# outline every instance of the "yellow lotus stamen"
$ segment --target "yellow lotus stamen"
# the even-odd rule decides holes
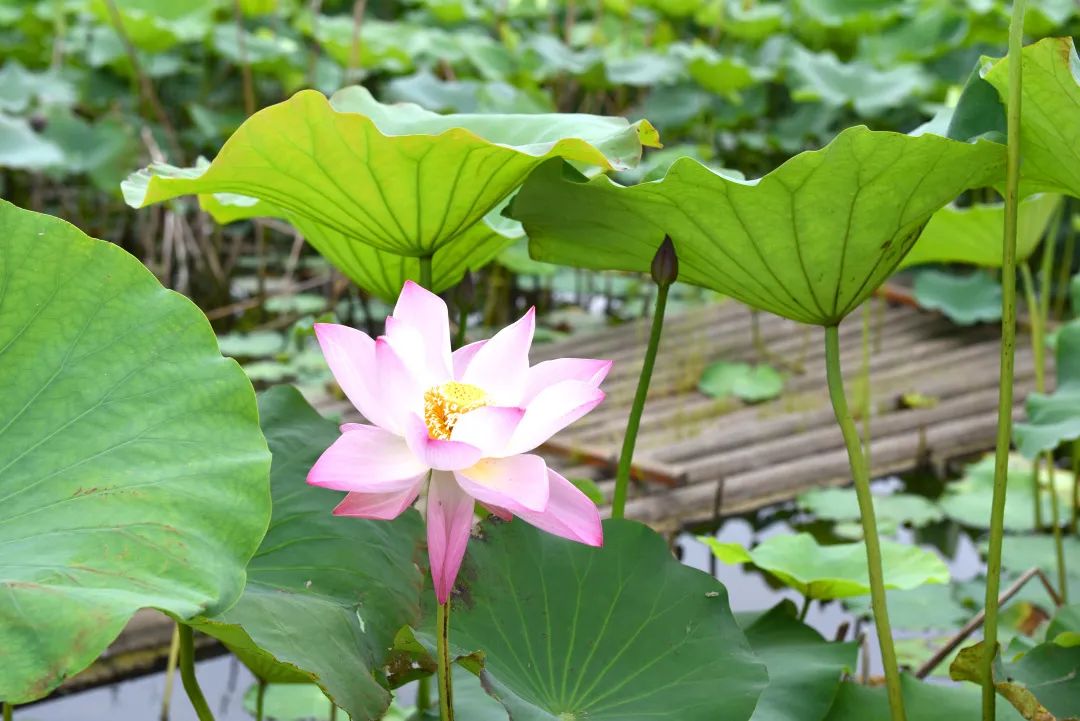
[[[428,389],[424,396],[424,420],[429,432],[429,437],[435,439],[448,440],[455,425],[462,416],[475,409],[488,405],[487,396],[482,389],[474,385],[452,381]]]

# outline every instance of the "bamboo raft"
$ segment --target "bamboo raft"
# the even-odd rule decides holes
[[[802,364],[802,372],[788,374],[782,396],[759,405],[709,398],[696,390],[703,368],[717,360],[758,362],[761,352],[752,335],[753,316],[746,307],[730,301],[675,315],[668,318],[635,452],[632,489],[625,513],[667,534],[790,499],[807,489],[850,483],[848,460],[826,391],[822,331],[763,313],[758,317],[760,336],[772,357]],[[928,466],[940,471],[953,460],[994,446],[998,392],[999,335],[997,327],[960,328],[938,315],[903,304],[880,305],[871,315],[869,346],[871,467],[874,478]],[[603,387],[609,395],[601,406],[555,437],[539,451],[565,476],[594,479],[609,502],[614,486],[614,470],[645,350],[649,321],[641,320],[533,348],[532,362],[565,356],[613,359],[615,364]],[[69,693],[160,670],[165,663],[172,623],[156,612],[143,611],[95,666],[69,680],[57,693]],[[841,358],[852,412],[860,408],[863,347],[861,312],[854,313],[840,326]],[[1017,343],[1015,379],[1016,415],[1021,414],[1023,398],[1034,389],[1033,357],[1027,337]],[[360,418],[349,403],[328,393],[309,400],[325,415],[352,422]],[[203,654],[224,652],[213,640],[204,639]],[[903,399],[915,393],[933,403],[912,405]]]

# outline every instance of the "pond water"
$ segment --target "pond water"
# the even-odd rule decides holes
[[[158,718],[164,686],[164,674],[158,674],[16,710],[15,721],[145,721]],[[733,612],[765,611],[786,597],[800,605],[799,593],[771,584],[766,576],[753,569],[715,562],[707,547],[692,533],[682,533],[676,540],[676,553],[684,563],[716,576],[727,587]],[[832,526],[799,511],[792,501],[743,516],[724,519],[717,528],[700,529],[700,534],[711,533],[719,540],[750,546],[773,535],[808,530],[822,540],[842,541],[830,533]],[[964,582],[975,578],[986,568],[971,535],[950,522],[942,522],[914,531],[902,527],[893,538],[937,552],[949,566],[954,581]],[[197,667],[200,683],[219,721],[250,721],[251,717],[244,708],[243,696],[255,681],[250,672],[229,655],[200,662]],[[856,616],[837,602],[811,605],[806,620],[828,639],[836,638],[839,628],[847,624],[847,640],[854,638],[854,629],[866,634],[866,659],[861,661],[863,670],[878,676],[882,671],[872,622],[857,623]],[[881,479],[874,484],[876,494],[904,491],[936,498],[944,483],[926,476]],[[171,721],[197,721],[177,678],[173,695]],[[411,688],[401,689],[402,701],[409,702],[414,695]],[[906,637],[903,631],[895,632],[898,639]]]

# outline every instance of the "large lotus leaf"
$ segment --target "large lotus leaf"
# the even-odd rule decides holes
[[[901,684],[907,721],[981,721],[979,688],[967,685],[945,685],[940,683],[922,682],[906,674],[901,677]],[[891,717],[885,687],[864,685],[849,681],[843,684],[825,721],[888,721]],[[1009,704],[998,704],[995,713],[995,721],[1021,721],[1021,717]]]
[[[993,682],[998,694],[1009,701],[1022,716],[1030,721],[1068,721],[1080,718],[1080,645],[1060,645],[1051,641],[1039,645],[1015,659],[1009,660],[997,656],[993,668]],[[963,649],[950,667],[950,675],[954,680],[980,683],[985,676],[982,665],[983,641]]]
[[[1070,642],[1080,642],[1080,604],[1075,604],[1058,609],[1047,629],[1046,638],[1064,646]]]
[[[874,495],[875,516],[884,535],[891,535],[885,528],[894,530],[905,524],[918,528],[942,519],[943,513],[934,502],[923,496],[906,493],[896,493],[885,495]],[[844,523],[858,521],[861,516],[855,490],[851,488],[817,488],[802,494],[797,499],[798,506],[812,513],[818,519]],[[861,537],[861,527],[857,537]]]
[[[604,521],[604,547],[594,549],[547,534],[521,522],[483,525],[480,537],[471,540],[453,600],[451,643],[462,653],[483,652],[482,683],[515,720],[552,721],[587,718],[591,721],[644,721],[659,718],[677,718],[681,721],[730,721],[748,719],[766,682],[766,671],[750,650],[729,609],[726,590],[718,581],[675,560],[662,537],[641,524],[623,520]]]
[[[959,627],[970,618],[972,612],[954,597],[952,585],[928,585],[906,590],[895,589],[887,591],[886,596],[891,625],[895,629],[900,629],[923,632],[932,630],[947,632]],[[844,607],[856,615],[871,617],[872,613],[870,598],[866,596],[849,598],[844,601]]]
[[[406,280],[420,281],[419,259],[382,251],[347,236],[327,226],[302,217],[292,216],[263,201],[232,194],[209,194],[199,196],[200,205],[221,224],[254,217],[280,217],[292,223],[311,245],[361,288],[392,304],[399,294]],[[482,268],[521,235],[514,222],[498,216],[496,208],[489,216],[465,230],[435,252],[432,258],[432,292],[440,292],[455,285],[467,271]],[[498,223],[498,230],[492,227],[492,223]]]
[[[723,176],[690,159],[676,162],[663,180],[625,188],[601,176],[588,181],[564,171],[560,162],[547,163],[534,172],[510,204],[510,215],[524,224],[533,256],[539,260],[590,268],[646,272],[665,233],[673,238],[680,259],[680,280],[713,289],[751,305],[798,321],[832,326],[869,296],[895,269],[931,215],[966,188],[984,186],[1001,178],[1004,148],[991,142],[963,143],[931,135],[915,137],[857,127],[846,129],[824,149],[799,154],[759,180],[743,181]]]
[[[55,71],[34,72],[28,70],[15,60],[8,60],[0,70],[0,111],[21,113],[35,106],[50,106],[54,105],[69,106],[76,101],[76,91],[73,85],[62,77]]]
[[[963,326],[996,321],[1001,318],[1002,286],[986,272],[979,271],[962,274],[955,274],[934,269],[926,269],[918,273],[913,284],[913,297],[922,308],[940,311],[956,324]]]
[[[748,552],[738,543],[724,543],[710,537],[701,537],[717,558],[726,563],[749,562],[776,577],[786,585],[811,598],[824,600],[864,595],[870,592],[865,546],[862,542],[822,546],[808,533],[770,536]],[[883,540],[881,549],[885,588],[909,589],[930,583],[948,583],[949,569],[935,553],[917,547]]]
[[[113,244],[90,239],[69,224],[0,202],[0,378],[5,379],[0,401],[0,634],[0,698],[16,703],[39,698],[94,660],[118,634],[136,609],[155,607],[181,618],[223,611],[241,594],[245,565],[263,537],[270,511],[267,478],[270,457],[259,429],[253,390],[237,364],[220,356],[209,323],[190,301],[163,288],[140,262]]]
[[[916,243],[901,263],[901,268],[927,263],[962,263],[995,268],[1002,266],[1002,231],[1004,219],[1004,204],[964,207],[946,206],[934,214]],[[1051,221],[1061,201],[1061,196],[1054,194],[1039,194],[1024,199],[1019,205],[1017,249],[1018,261],[1026,260],[1033,254]]]
[[[248,567],[248,581],[240,600],[225,613],[200,621],[199,629],[222,639],[261,676],[282,681],[299,674],[318,683],[329,696],[354,719],[376,719],[390,705],[390,694],[376,678],[400,627],[418,622],[423,580],[417,564],[422,556],[423,524],[414,510],[393,521],[369,521],[331,516],[340,495],[306,485],[305,476],[320,454],[340,435],[336,423],[321,417],[292,386],[277,386],[261,394],[258,406],[272,454],[271,483],[273,514],[266,537]]]
[[[1063,192],[1080,198],[1080,63],[1071,38],[1047,38],[1023,49],[1023,77],[1021,111],[1021,142],[1023,149],[1022,179],[1025,192]],[[992,63],[988,62],[983,66],[983,76],[997,91],[1003,102],[1008,90],[1008,58]]]
[[[825,717],[839,688],[843,675],[854,670],[858,654],[858,643],[828,643],[818,632],[796,619],[794,605],[785,600],[757,619],[744,630],[752,649],[765,663],[769,677],[769,683],[758,702],[752,717],[754,721],[819,721]]]
[[[994,459],[992,454],[966,467],[961,478],[948,484],[939,502],[940,508],[951,518],[959,523],[976,528],[988,528],[993,493]],[[1034,515],[1033,464],[1015,453],[1009,458],[1008,481],[1008,491],[1004,516],[1004,527],[1011,531],[1028,531],[1033,529]],[[1071,495],[1072,474],[1058,468],[1053,476],[1060,502],[1067,508]],[[1050,516],[1050,500],[1044,493],[1041,498],[1042,517],[1047,520]],[[1041,468],[1041,479],[1044,484],[1049,484],[1049,475],[1046,468]]]
[[[867,63],[856,61],[848,63],[841,62],[832,52],[813,53],[795,45],[788,65],[796,81],[792,95],[798,100],[819,100],[830,106],[852,106],[862,116],[877,114],[911,101],[932,86],[930,79],[918,64],[898,64],[886,70],[880,70]]]
[[[880,32],[863,35],[859,39],[859,56],[864,57],[880,67],[886,67],[897,62],[917,61],[939,57],[963,42],[969,31],[969,25],[962,10],[954,6],[941,4],[921,8],[903,21]]]
[[[645,120],[632,125],[623,119],[581,115],[437,115],[412,104],[382,105],[360,86],[338,91],[330,101],[317,91],[303,91],[250,117],[225,144],[218,156],[201,174],[156,171],[153,166],[133,175],[123,185],[128,204],[138,207],[186,194],[235,193],[267,201],[292,217],[317,222],[345,236],[399,255],[421,256],[433,253],[477,222],[511,192],[546,158],[558,157],[605,169],[622,169],[637,162],[643,145],[657,145],[659,136]]]
[[[1014,425],[1014,436],[1018,450],[1026,457],[1033,458],[1042,452],[1052,450],[1063,442],[1080,438],[1080,321],[1072,321],[1061,329],[1057,335],[1056,354],[1057,387],[1052,394],[1031,393],[1026,400],[1027,422]]]

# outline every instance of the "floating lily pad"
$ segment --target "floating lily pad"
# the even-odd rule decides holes
[[[292,386],[277,386],[259,395],[259,407],[263,428],[274,457],[270,473],[274,512],[264,541],[248,566],[248,582],[237,604],[225,612],[199,621],[197,628],[220,639],[259,676],[270,680],[313,681],[353,718],[378,718],[390,704],[390,693],[376,678],[400,629],[419,620],[422,579],[417,563],[422,557],[424,527],[418,512],[408,511],[393,521],[372,521],[332,516],[331,512],[342,496],[306,485],[306,474],[320,454],[340,435],[337,424],[320,416]]]
[[[892,494],[874,494],[875,515],[883,535],[890,535],[885,529],[896,529],[903,524],[918,528],[942,519],[945,515],[936,504],[925,497],[912,494],[896,493]],[[821,488],[802,493],[797,500],[798,505],[819,519],[840,522],[858,521],[861,517],[856,494],[853,488]]]
[[[643,525],[625,520],[604,521],[604,547],[595,549],[561,539],[519,522],[483,525],[480,537],[471,540],[453,599],[451,643],[461,655],[479,651],[483,654],[482,682],[489,693],[502,703],[512,718],[644,721],[668,716],[685,721],[745,721],[766,684],[766,670],[754,656],[729,610],[726,590],[718,581],[673,559],[663,538]]]
[[[811,598],[825,600],[865,595],[870,593],[865,544],[857,543],[820,546],[809,533],[773,535],[749,551],[736,543],[722,543],[711,537],[700,537],[718,559],[726,563],[749,563],[773,575],[786,585]],[[918,547],[882,540],[881,550],[885,588],[911,589],[929,583],[948,583],[949,569],[936,554]]]
[[[963,275],[958,275],[936,270],[924,270],[917,275],[914,284],[914,296],[919,305],[927,309],[940,311],[952,321],[960,325],[969,325],[1000,320],[1002,291],[1000,284],[984,272],[976,272]]]
[[[1024,456],[1033,458],[1043,451],[1051,451],[1064,442],[1080,438],[1080,321],[1074,320],[1060,330],[1057,335],[1056,346],[1056,362],[1057,386],[1054,392],[1049,394],[1031,393],[1026,400],[1027,421],[1014,425],[1014,435],[1017,447]]]
[[[950,205],[935,213],[911,251],[903,260],[900,267],[908,267],[926,263],[964,263],[997,269],[1002,263],[1002,231],[1004,219],[1004,205],[996,204],[958,208]],[[1033,254],[1061,202],[1061,196],[1054,194],[1040,194],[1024,199],[1019,205],[1017,251],[1017,258],[1021,263]]]
[[[286,101],[255,113],[235,132],[209,166],[189,170],[155,165],[132,175],[123,185],[126,201],[136,208],[186,194],[233,193],[264,201],[279,209],[310,236],[317,225],[326,237],[322,251],[333,257],[348,255],[353,242],[404,256],[431,255],[479,221],[546,159],[558,157],[607,170],[628,168],[639,160],[642,145],[658,145],[657,133],[645,120],[632,125],[623,119],[581,115],[439,115],[410,104],[385,105],[376,101],[366,89],[356,86],[337,91],[330,101],[316,91],[301,91]],[[335,243],[333,254],[325,248]]]
[[[867,298],[894,270],[933,213],[966,188],[992,184],[1002,177],[1003,147],[986,141],[966,144],[931,135],[914,137],[856,127],[847,129],[822,150],[801,153],[759,180],[741,181],[725,177],[690,159],[676,161],[663,180],[625,188],[602,176],[588,180],[556,161],[545,163],[534,172],[510,204],[508,213],[525,225],[534,259],[582,267],[648,272],[656,247],[666,234],[673,238],[680,260],[680,280],[715,290],[757,307],[804,323],[834,325]]]
[[[979,461],[966,467],[961,478],[948,484],[938,503],[946,515],[964,525],[975,528],[988,528],[994,481],[994,458],[991,453]],[[1014,453],[1009,459],[1008,482],[1004,520],[1005,529],[1012,531],[1028,531],[1034,528],[1034,511],[1033,468],[1032,463]],[[1072,474],[1058,468],[1053,475],[1060,502],[1067,508],[1071,497]],[[1050,519],[1050,501],[1044,492],[1042,499],[1042,518]],[[1047,469],[1041,468],[1041,478],[1045,485],[1049,480]]]
[[[138,260],[112,243],[94,240],[57,218],[26,211],[0,200],[0,377],[6,379],[0,403],[0,566],[0,697],[12,704],[38,699],[96,659],[140,607],[158,608],[180,619],[222,611],[236,601],[244,585],[244,568],[263,536],[270,513],[267,480],[270,459],[259,427],[253,390],[236,363],[220,357],[210,324],[189,300],[164,288]]]
[[[725,398],[733,396],[748,402],[758,402],[775,398],[782,392],[784,385],[784,377],[774,368],[766,364],[754,365],[736,362],[718,361],[706,367],[698,384],[698,391],[712,398]]]

